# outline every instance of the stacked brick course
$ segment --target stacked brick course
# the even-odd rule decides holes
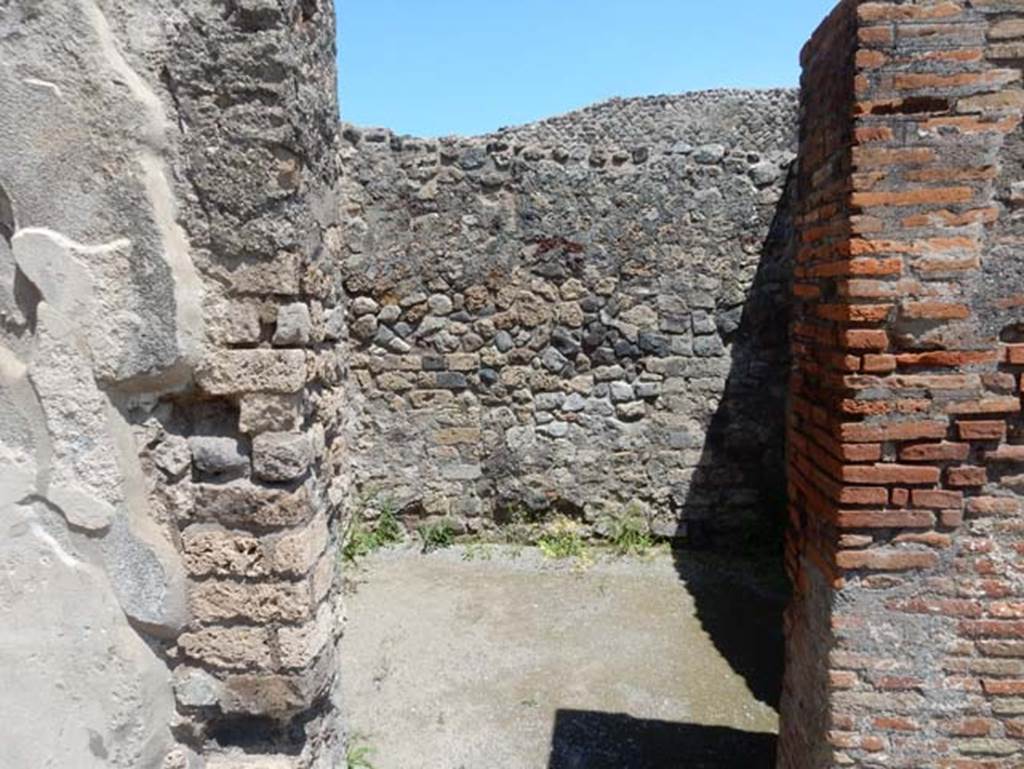
[[[177,523],[188,582],[190,623],[171,651],[182,738],[200,748],[262,745],[269,751],[301,752],[301,766],[330,760],[338,735],[327,715],[334,672],[334,648],[340,629],[334,588],[337,563],[335,521],[328,500],[328,485],[341,483],[337,440],[339,412],[329,390],[341,385],[342,308],[326,252],[333,225],[322,202],[333,193],[336,108],[333,69],[333,11],[327,4],[239,2],[228,15],[196,14],[182,21],[163,77],[185,131],[181,163],[192,209],[185,225],[206,285],[207,350],[195,373],[196,389],[167,398],[142,423],[154,507]],[[225,66],[209,68],[210,49],[215,49]],[[296,716],[306,731],[285,728]]]
[[[1009,769],[1024,762],[1024,574],[1021,569],[1020,420],[1019,312],[1022,283],[1013,250],[1021,241],[1014,193],[1023,174],[1017,137],[1021,121],[1024,6],[1008,0],[921,2],[843,2],[804,50],[795,308],[789,430],[790,530],[786,559],[798,593],[787,617],[788,646],[780,767],[862,766]]]

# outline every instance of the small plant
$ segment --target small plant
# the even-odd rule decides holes
[[[465,546],[462,555],[462,560],[467,561],[481,560],[486,561],[492,560],[493,554],[491,547],[484,543],[480,542],[471,542]]]
[[[587,556],[587,546],[580,535],[578,525],[569,519],[565,518],[558,518],[550,528],[538,538],[537,545],[545,557],[554,559],[583,558]]]
[[[350,744],[346,751],[344,769],[374,769],[374,766],[370,760],[370,757],[374,751],[371,747],[363,744]]]
[[[450,521],[443,520],[436,523],[423,525],[419,529],[419,533],[422,540],[422,550],[423,554],[450,547],[454,544],[455,531]]]
[[[386,500],[380,503],[380,511],[377,518],[372,522],[364,520],[361,511],[354,512],[342,549],[342,555],[346,560],[353,562],[382,548],[399,543],[403,537],[403,530],[396,517],[393,505]]]
[[[380,546],[385,546],[399,543],[403,538],[403,529],[396,516],[393,503],[389,500],[385,500],[382,504],[374,529],[375,534]]]
[[[606,524],[608,538],[614,550],[620,555],[646,555],[654,545],[648,521],[643,515],[638,505],[632,504],[627,507],[622,516],[609,518]]]

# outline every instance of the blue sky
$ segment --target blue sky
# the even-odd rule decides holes
[[[836,0],[439,0],[336,0],[339,20],[339,88],[343,118],[359,124],[381,126],[416,135],[477,134],[566,112],[614,96],[637,96],[718,87],[764,87],[797,84],[799,76],[798,53],[804,42]]]

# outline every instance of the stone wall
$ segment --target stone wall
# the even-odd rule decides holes
[[[329,705],[334,674],[336,548],[331,499],[339,499],[336,387],[341,383],[337,340],[344,326],[327,249],[333,236],[336,120],[333,8],[319,0],[42,1],[5,3],[0,14],[0,278],[0,570],[0,707],[5,719],[4,766],[147,767],[334,767],[339,736]]]
[[[353,481],[362,499],[389,503],[410,517],[447,518],[462,528],[479,530],[517,515],[559,511],[594,523],[629,510],[644,510],[662,535],[745,529],[748,537],[781,503],[790,224],[786,206],[787,174],[795,147],[794,91],[717,92],[613,101],[546,121],[481,137],[422,140],[349,125],[343,129],[343,279],[351,300]]]
[[[823,767],[956,767],[960,769],[1010,769],[1024,762],[1024,575],[1021,571],[1021,336],[1024,277],[1020,264],[1021,218],[1024,9],[1014,0],[862,2],[842,2],[805,49],[797,219],[801,245],[795,267],[793,345],[796,368],[790,391],[790,531],[788,561],[797,591],[787,623],[788,645],[780,766],[804,769]]]

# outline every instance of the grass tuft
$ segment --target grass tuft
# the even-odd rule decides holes
[[[346,561],[354,562],[382,548],[400,543],[403,538],[403,529],[397,518],[392,504],[386,500],[381,502],[378,517],[372,521],[366,521],[360,511],[354,512],[342,549],[342,555]]]
[[[450,547],[454,544],[455,530],[451,522],[447,520],[443,520],[436,523],[422,525],[418,531],[422,541],[422,553],[426,554],[434,551]]]

